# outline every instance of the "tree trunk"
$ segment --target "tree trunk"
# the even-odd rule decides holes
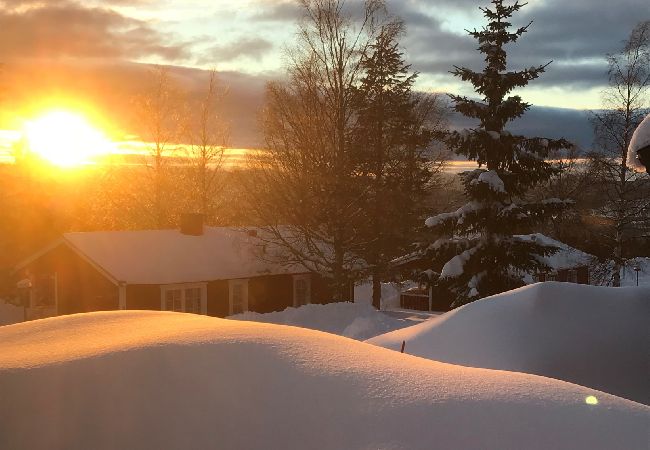
[[[375,271],[372,276],[372,304],[377,310],[381,310],[381,280],[378,273]]]
[[[622,262],[622,234],[620,230],[617,230],[615,238],[614,259],[614,263],[612,283],[612,287],[620,287],[620,274],[622,267],[621,260]]]

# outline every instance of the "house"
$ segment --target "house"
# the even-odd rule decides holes
[[[269,312],[310,303],[326,303],[331,298],[323,278],[296,264],[287,265],[265,259],[265,246],[261,246],[254,229],[204,227],[202,223],[189,218],[179,230],[123,231],[65,233],[61,238],[16,266],[14,272],[18,290],[24,298],[30,319],[66,314],[105,310],[164,310],[194,313],[222,317],[246,311]]]
[[[580,250],[574,248],[566,244],[539,233],[518,236],[521,240],[528,241],[533,241],[544,245],[557,247],[559,250],[552,255],[542,258],[542,261],[551,269],[548,271],[532,274],[528,277],[527,282],[531,283],[534,282],[553,281],[568,282],[580,284],[590,284],[591,280],[590,273],[590,268],[595,261],[595,257]]]
[[[450,311],[454,299],[447,289],[438,284],[439,274],[431,270],[423,270],[431,264],[425,257],[424,252],[416,252],[393,260],[393,265],[398,271],[402,279],[410,280],[418,284],[403,291],[400,296],[400,307],[407,309],[430,311]],[[569,282],[580,284],[590,284],[590,267],[594,263],[595,257],[537,232],[536,234],[515,236],[524,241],[535,241],[543,245],[557,247],[558,251],[552,255],[540,259],[548,267],[549,271],[527,274],[523,279],[528,284],[536,282],[552,281]]]

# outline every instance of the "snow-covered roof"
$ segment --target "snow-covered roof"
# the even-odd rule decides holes
[[[263,247],[256,237],[249,235],[246,229],[205,227],[203,236],[188,236],[177,230],[86,232],[64,233],[63,238],[66,243],[112,277],[115,281],[130,284],[169,284],[245,278],[264,275],[308,272],[303,266],[288,266],[263,260]]]
[[[544,263],[555,270],[567,269],[589,265],[594,261],[594,256],[572,247],[566,244],[539,233],[527,235],[519,235],[518,238],[525,241],[535,241],[541,245],[552,246],[559,248],[557,252],[549,256],[541,258]]]

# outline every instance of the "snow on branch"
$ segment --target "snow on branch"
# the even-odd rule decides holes
[[[462,223],[465,216],[471,213],[478,211],[485,206],[478,202],[470,202],[457,209],[455,212],[438,214],[438,215],[430,217],[425,221],[425,225],[430,228],[436,227],[448,221],[453,220],[459,223]]]
[[[441,278],[456,278],[460,276],[464,273],[464,267],[468,260],[478,251],[479,247],[478,246],[465,251],[449,260],[444,266],[441,273]]]
[[[505,187],[504,183],[495,171],[485,171],[479,175],[476,179],[472,180],[471,184],[476,185],[480,183],[486,184],[492,190],[498,193],[505,193]]]

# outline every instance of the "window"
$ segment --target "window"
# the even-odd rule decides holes
[[[182,289],[170,289],[165,292],[165,306],[164,310],[171,311],[183,312],[182,297]]]
[[[294,307],[297,307],[311,303],[311,279],[310,275],[294,275],[293,280],[293,301]]]
[[[207,285],[204,283],[200,284],[161,286],[161,310],[201,314],[207,314]]]
[[[201,296],[202,298],[201,288],[189,288],[185,290],[185,311],[191,313],[200,314],[201,308]]]
[[[229,280],[229,315],[239,314],[248,310],[248,280]]]

